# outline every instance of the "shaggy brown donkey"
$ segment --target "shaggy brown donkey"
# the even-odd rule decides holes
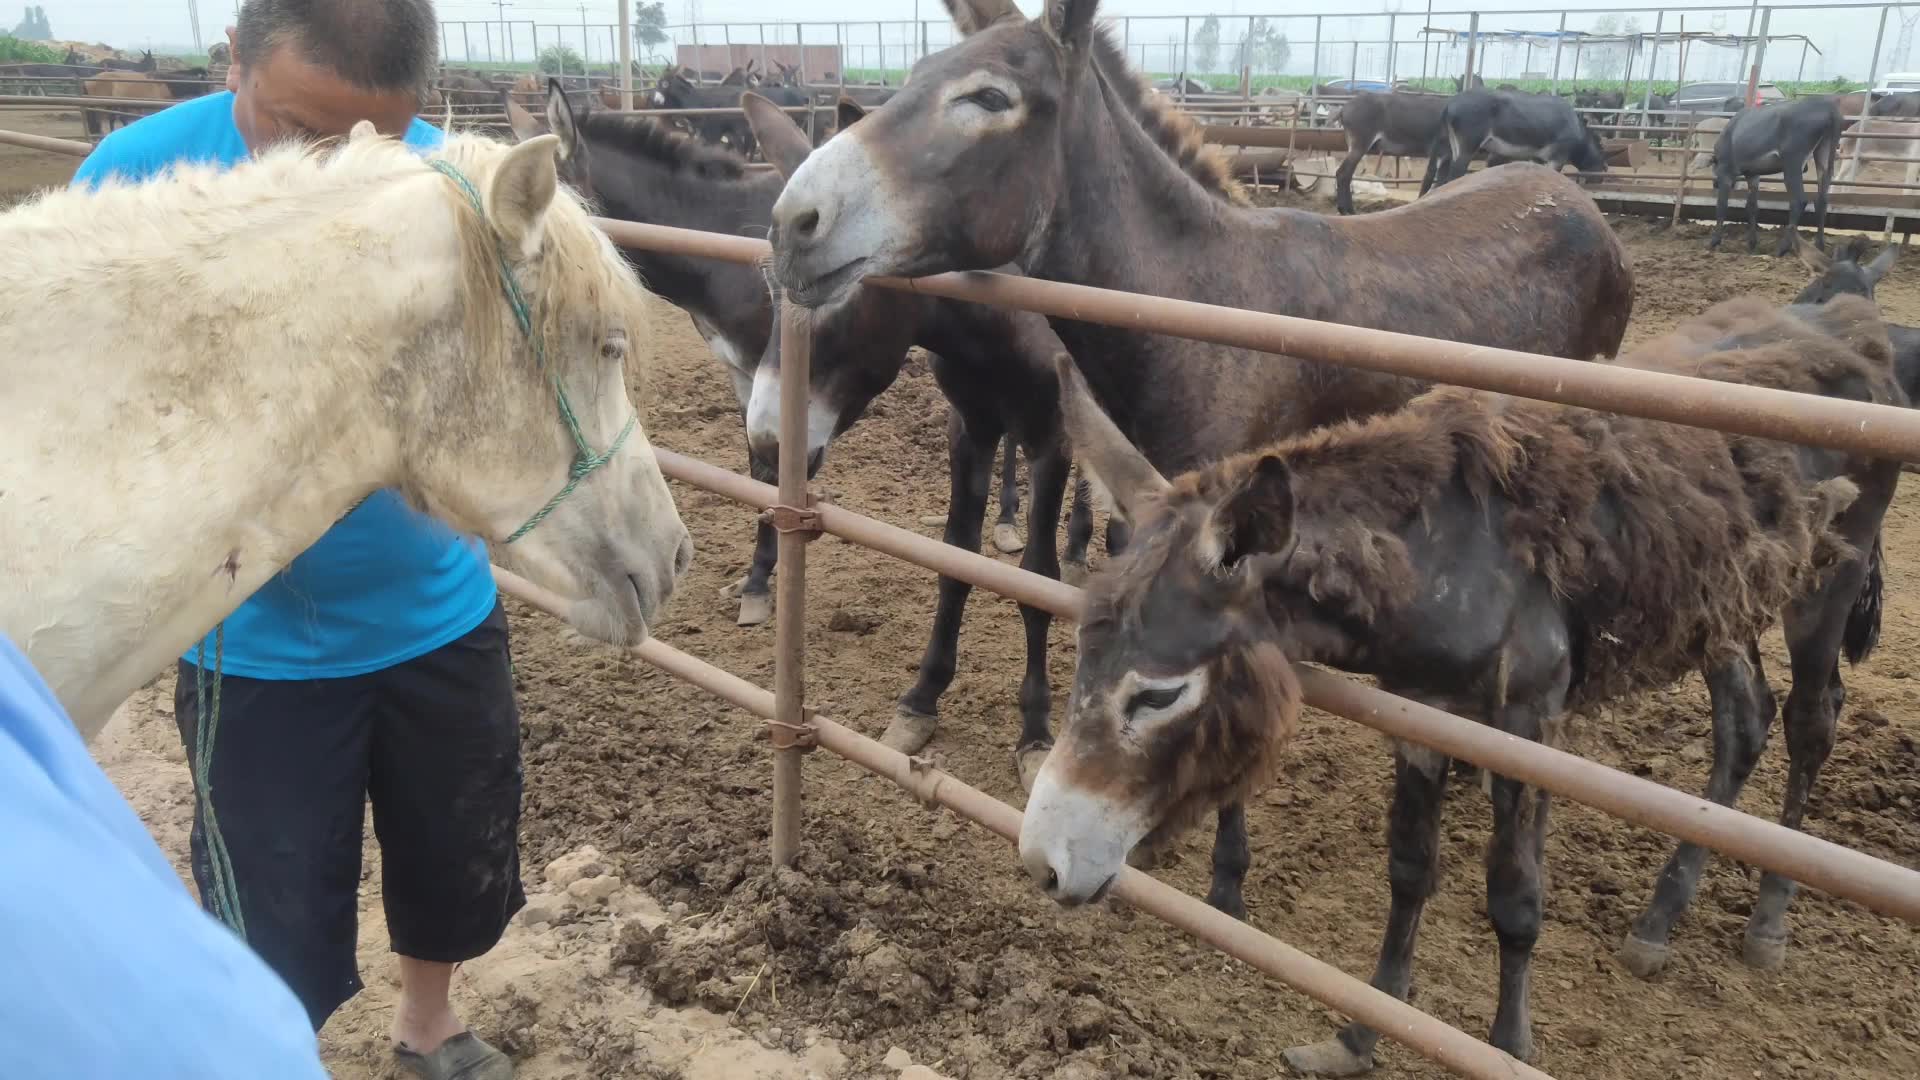
[[[1136,525],[1132,545],[1091,581],[1067,723],[1029,798],[1019,849],[1028,871],[1056,901],[1075,905],[1101,896],[1136,843],[1180,830],[1207,807],[1244,798],[1269,779],[1300,704],[1289,658],[1376,676],[1384,688],[1531,739],[1552,742],[1565,714],[1705,672],[1713,704],[1715,759],[1708,797],[1730,804],[1759,755],[1773,708],[1754,642],[1783,617],[1795,675],[1784,713],[1793,768],[1781,820],[1796,828],[1831,739],[1842,693],[1836,655],[1865,578],[1864,563],[1898,479],[1899,464],[1459,388],[1434,388],[1394,414],[1334,425],[1165,480],[1102,413],[1074,365],[1060,357],[1062,405],[1076,454]],[[1840,297],[1823,306],[1771,307],[1753,298],[1727,301],[1617,363],[1842,398],[1906,405],[1876,307],[1862,297]],[[1486,862],[1488,913],[1500,946],[1499,1000],[1490,1042],[1522,1059],[1533,1050],[1527,986],[1539,929],[1547,793],[1492,775],[1493,831]],[[1395,745],[1395,787],[1388,828],[1391,908],[1372,984],[1404,999],[1421,910],[1434,889],[1447,759],[1423,747]],[[1330,1040],[1286,1052],[1299,1071],[1347,1075],[1370,1068],[1378,1033],[1355,1023]],[[1777,960],[1792,883],[1768,874],[1748,928],[1749,956]],[[1687,892],[1663,879],[1656,907],[1677,912]]]

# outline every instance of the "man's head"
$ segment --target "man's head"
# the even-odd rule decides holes
[[[345,136],[357,120],[369,119],[382,134],[403,135],[437,73],[437,25],[431,0],[246,0],[228,34],[233,56],[226,83],[235,95],[235,119],[250,151],[286,137]]]

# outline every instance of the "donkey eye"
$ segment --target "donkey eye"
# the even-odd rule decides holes
[[[607,362],[622,362],[627,356],[627,341],[622,337],[613,337],[605,340],[601,346],[601,355]]]
[[[962,100],[968,101],[991,113],[1003,112],[1011,108],[1011,102],[1004,92],[994,87],[984,87],[965,96]]]
[[[1129,699],[1126,710],[1129,717],[1144,709],[1159,710],[1171,707],[1181,696],[1185,686],[1177,686],[1165,688],[1148,689],[1137,692]]]

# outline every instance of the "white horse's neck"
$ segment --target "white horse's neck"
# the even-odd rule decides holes
[[[0,630],[27,651],[90,739],[115,707],[329,528],[359,497],[400,480],[402,436],[424,398],[423,383],[458,338],[461,245],[445,179],[417,170],[414,179],[394,181],[395,165],[341,170],[270,161],[243,179],[201,171],[145,188],[58,194],[0,217],[0,416]]]

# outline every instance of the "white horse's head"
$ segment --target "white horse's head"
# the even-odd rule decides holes
[[[447,328],[458,359],[435,378],[404,381],[405,391],[425,398],[403,404],[402,414],[417,421],[418,438],[402,431],[404,490],[425,510],[488,539],[497,558],[574,601],[571,619],[581,632],[616,644],[638,642],[691,563],[694,550],[628,392],[652,358],[647,296],[629,265],[590,220],[581,200],[557,180],[556,138],[549,136],[514,145],[460,134],[429,160],[440,203],[451,213],[462,250],[458,324]],[[343,154],[374,136],[358,127]]]

